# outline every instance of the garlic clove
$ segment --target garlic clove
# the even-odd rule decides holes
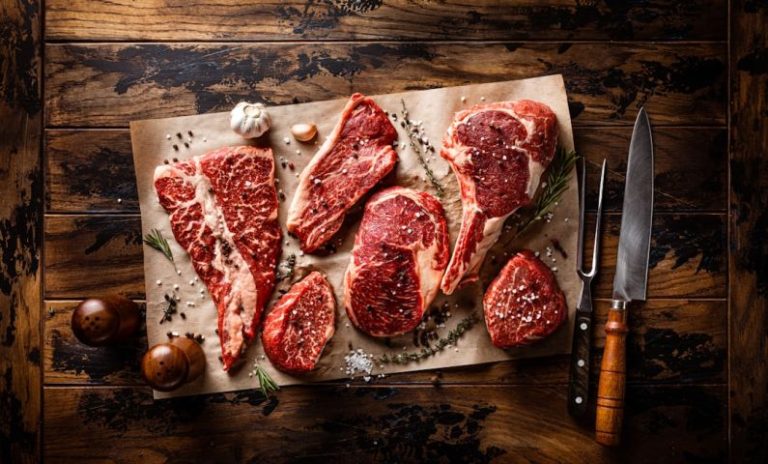
[[[317,132],[317,128],[315,124],[307,123],[301,123],[295,124],[291,127],[291,133],[296,140],[302,142],[309,142],[316,136]]]

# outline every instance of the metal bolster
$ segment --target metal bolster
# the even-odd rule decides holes
[[[612,300],[611,308],[615,310],[625,310],[627,306],[628,301],[619,300],[613,299],[615,300]]]

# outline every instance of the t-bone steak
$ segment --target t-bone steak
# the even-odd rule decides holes
[[[505,219],[519,208],[530,203],[536,193],[541,175],[554,157],[558,136],[557,117],[547,105],[529,100],[502,102],[480,105],[457,113],[443,142],[441,156],[449,162],[459,182],[463,213],[461,226],[450,263],[441,283],[441,288],[445,294],[452,294],[462,281],[469,282],[475,280],[488,249],[497,241]]]
[[[170,215],[171,228],[177,241],[188,253],[195,270],[207,287],[218,312],[218,326],[224,369],[229,370],[238,359],[254,336],[264,307],[273,290],[275,282],[275,269],[280,253],[281,231],[278,222],[278,203],[274,180],[275,170],[272,150],[243,146],[222,148],[192,159],[157,167],[154,176],[154,184],[161,204]]]
[[[290,373],[306,373],[315,368],[325,346],[334,334],[335,312],[336,303],[332,288],[326,278],[320,272],[314,271],[292,286],[288,292],[281,297],[265,318],[262,340],[265,352],[274,366],[282,371]]]
[[[383,110],[369,97],[356,93],[351,96],[342,113],[341,118],[328,138],[302,172],[288,212],[287,230],[299,238],[301,249],[305,252],[313,252],[328,242],[341,227],[346,214],[362,197],[393,169],[398,159],[392,144],[397,138],[397,133]]]
[[[449,258],[449,239],[442,205],[430,194],[400,187],[392,187],[376,194],[368,201],[355,241],[350,264],[345,275],[345,308],[350,319],[359,330],[376,337],[386,337],[401,334],[411,330],[419,324],[426,310],[438,291],[438,287]]]
[[[559,287],[553,272],[529,250],[524,250],[512,257],[486,291],[483,302],[485,320],[493,345],[504,349],[532,343],[549,336],[564,322],[567,316],[567,308],[565,296]]]

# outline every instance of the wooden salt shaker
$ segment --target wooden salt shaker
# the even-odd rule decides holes
[[[153,389],[166,392],[174,390],[185,384],[193,381],[203,374],[206,364],[205,355],[200,345],[195,341],[186,337],[174,337],[169,342],[158,344],[150,348],[144,356],[141,365],[142,375],[144,379]]]
[[[120,295],[109,295],[104,297],[86,299],[80,303],[72,314],[71,325],[74,335],[83,343],[90,346],[102,346],[123,343],[135,335],[141,325],[141,319],[139,307],[136,303]]]

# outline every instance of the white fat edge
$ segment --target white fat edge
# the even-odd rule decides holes
[[[488,252],[497,241],[502,232],[504,223],[509,215],[500,217],[486,218],[483,230],[483,237],[477,245],[475,252],[470,259],[464,277],[468,274],[474,274],[478,272]]]
[[[229,229],[218,206],[215,201],[215,196],[208,191],[212,188],[208,178],[202,174],[199,156],[192,159],[195,166],[195,174],[189,176],[179,170],[178,174],[195,187],[195,197],[184,206],[189,207],[196,203],[201,204],[203,209],[203,221],[212,231],[212,235],[216,238],[214,254],[214,261],[210,264],[224,275],[224,281],[230,283],[231,290],[224,302],[225,307],[224,328],[229,336],[229,344],[223,348],[237,357],[244,344],[244,332],[246,327],[250,327],[256,311],[257,291],[254,277],[234,241],[234,235]],[[221,245],[225,240],[228,244],[231,251],[229,258],[233,262],[233,266],[227,266],[224,261]],[[243,312],[239,311],[240,307],[245,308]],[[202,235],[204,227],[198,232]]]
[[[544,173],[545,169],[543,165],[528,155],[528,165],[529,177],[527,186],[526,193],[529,199],[533,199],[537,190],[538,189],[542,174]]]

